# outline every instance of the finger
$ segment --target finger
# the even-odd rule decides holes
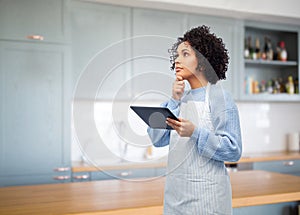
[[[181,81],[177,80],[176,83],[178,85],[184,85],[184,81]]]
[[[176,80],[179,81],[183,81],[183,77],[179,75],[177,77],[176,75]]]
[[[175,130],[176,130],[177,127],[175,127],[177,126],[173,124],[167,121],[166,120],[166,124]]]
[[[182,118],[178,118],[180,122],[187,122],[189,120]]]
[[[170,118],[167,118],[167,122],[168,122],[173,125],[177,127],[180,127],[181,126],[181,122]]]
[[[176,87],[173,89],[177,92],[183,92],[184,90],[184,88],[182,87]]]

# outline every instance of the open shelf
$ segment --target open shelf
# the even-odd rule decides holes
[[[260,60],[262,59],[257,60],[245,59],[245,64],[260,65],[268,65],[273,66],[271,65],[278,66],[296,66],[298,65],[297,61],[287,61],[271,60],[273,61],[267,60]]]
[[[251,38],[251,44],[252,48],[255,48],[255,42],[253,41],[259,40],[260,44],[260,50],[263,51],[265,44],[265,38],[269,38],[275,57],[273,60],[259,59],[243,59],[243,73],[240,85],[241,89],[240,99],[243,101],[292,102],[300,102],[299,85],[299,33],[299,28],[293,26],[289,26],[257,22],[245,22],[244,31],[244,39]],[[275,83],[280,82],[280,85],[285,87],[290,75],[293,79],[294,83],[295,93],[291,95],[286,93],[286,89],[281,91],[281,93],[267,93],[267,92],[271,82],[273,86],[277,86],[274,92],[278,92],[278,87]],[[281,41],[285,42],[287,53],[287,61],[283,61],[277,60],[275,53],[277,49],[276,46]],[[260,92],[263,88],[267,91]]]

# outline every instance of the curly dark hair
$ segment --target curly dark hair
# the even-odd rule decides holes
[[[207,79],[211,84],[215,84],[219,80],[225,80],[226,76],[225,74],[228,69],[229,56],[228,55],[228,50],[226,49],[222,39],[217,37],[214,33],[210,33],[210,27],[203,25],[198,27],[193,28],[185,33],[183,37],[179,37],[176,42],[169,51],[171,56],[170,57],[170,61],[172,65],[171,68],[173,71],[175,67],[175,60],[178,56],[177,51],[178,46],[183,42],[187,42],[191,45],[195,52],[198,60],[198,65],[197,69],[201,69],[204,73],[204,74]],[[212,68],[210,70],[207,65]]]

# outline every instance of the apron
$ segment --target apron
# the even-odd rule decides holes
[[[225,167],[224,162],[217,161],[210,158],[214,155],[204,156],[199,153],[197,147],[197,143],[189,137],[180,137],[176,131],[172,130],[170,136],[170,140],[167,172],[164,199],[164,214],[167,215],[217,215],[221,214],[232,215],[232,209],[231,200],[232,198],[230,180]],[[187,102],[181,102],[180,111],[179,117],[187,119],[191,121],[200,128],[205,128],[213,132],[214,130],[211,118],[209,103],[209,99],[210,83],[206,88],[205,102],[195,102],[192,98],[191,93],[186,94]]]

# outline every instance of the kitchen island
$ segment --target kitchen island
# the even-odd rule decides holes
[[[77,183],[55,184],[27,186],[19,186],[0,188],[0,214],[81,214],[96,214],[107,215],[112,214],[116,215],[135,214],[162,214],[163,192],[165,177],[153,179],[141,179],[134,181],[116,180],[96,181]],[[230,173],[233,193],[233,199],[232,201],[234,210],[245,207],[292,202],[297,205],[300,200],[300,177],[282,174],[263,171],[242,171]]]

